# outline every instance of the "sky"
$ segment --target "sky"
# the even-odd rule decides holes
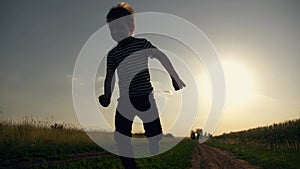
[[[136,12],[161,12],[176,15],[187,20],[195,25],[204,32],[214,46],[222,63],[227,84],[227,99],[221,119],[216,128],[214,135],[261,126],[292,119],[300,118],[300,73],[299,69],[300,61],[300,24],[299,15],[300,2],[296,0],[281,1],[277,0],[237,0],[177,1],[170,2],[164,1],[127,1],[132,5]],[[109,9],[120,1],[88,1],[66,0],[40,1],[36,0],[18,1],[5,0],[0,2],[0,58],[0,96],[1,118],[19,120],[25,117],[31,117],[37,119],[46,119],[57,122],[79,124],[72,100],[72,76],[77,57],[86,41],[100,28],[105,24],[105,17]],[[206,107],[199,111],[207,112],[210,102],[209,81],[204,78],[198,82],[201,97]],[[205,113],[201,113],[192,128],[201,128],[205,123]],[[164,117],[166,126],[171,125],[170,116]],[[201,70],[198,75],[205,77],[205,71]],[[175,102],[170,101],[169,106],[174,108]],[[152,36],[153,44],[158,39]],[[113,113],[106,117],[112,119]],[[180,59],[184,60],[186,56],[182,55]],[[167,104],[160,100],[159,104]]]

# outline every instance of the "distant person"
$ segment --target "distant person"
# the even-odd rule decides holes
[[[122,164],[127,169],[133,169],[137,168],[130,139],[132,136],[132,125],[135,116],[138,116],[143,122],[144,130],[149,142],[149,150],[151,154],[158,154],[159,150],[159,142],[162,137],[162,129],[158,111],[153,93],[153,88],[150,79],[148,64],[148,58],[156,58],[165,67],[171,78],[173,86],[176,91],[185,87],[185,83],[180,79],[166,55],[159,50],[147,40],[143,38],[134,38],[134,31],[135,27],[134,20],[134,10],[128,3],[122,2],[115,7],[112,7],[106,16],[106,20],[109,26],[112,39],[118,43],[114,48],[110,50],[107,56],[107,62],[106,75],[104,83],[104,94],[99,97],[99,101],[102,106],[106,107],[111,103],[112,88],[115,82],[115,78],[114,74],[116,70],[119,80],[119,92],[118,104],[115,116],[115,138],[117,149],[118,149]]]
[[[192,129],[191,132],[190,136],[192,140],[194,140],[196,136],[195,137],[196,134]]]

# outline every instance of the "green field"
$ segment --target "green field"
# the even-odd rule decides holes
[[[282,123],[264,127],[260,127],[253,129],[245,130],[247,131],[234,132],[214,137],[207,142],[206,144],[231,152],[239,158],[244,159],[252,163],[263,167],[267,169],[299,169],[300,167],[300,119]]]
[[[7,121],[2,121],[0,124],[0,168],[46,168],[53,169],[82,168],[86,169],[91,168],[101,168],[105,169],[110,168],[122,168],[120,160],[118,156],[106,152],[89,139],[84,131],[64,126],[66,125],[51,124],[48,122],[39,122],[32,120],[17,124]],[[185,139],[180,142],[180,143],[170,150],[164,153],[154,157],[137,159],[137,163],[139,167],[144,169],[157,168],[175,168],[182,169],[190,167],[190,163],[191,155],[193,151],[195,142]],[[90,155],[96,153],[96,155]]]
[[[48,122],[31,120],[27,120],[22,123],[15,123],[11,121],[0,121],[0,168],[10,169],[11,168],[20,168],[24,169],[28,168],[42,168],[55,169],[80,168],[85,169],[92,168],[113,168],[117,169],[122,168],[119,157],[105,151],[94,143],[86,134],[83,130],[77,129],[66,125],[54,124]],[[300,119],[274,125],[225,134],[211,138],[205,143],[212,146],[231,152],[239,158],[247,160],[251,163],[267,169],[296,169],[300,168]],[[139,167],[143,169],[157,169],[164,168],[181,169],[190,168],[191,164],[191,158],[196,142],[184,138],[181,142],[170,150],[160,155],[148,158],[140,158],[136,160]]]

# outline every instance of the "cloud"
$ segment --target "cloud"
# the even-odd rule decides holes
[[[159,86],[160,84],[160,82],[158,81],[151,81],[151,84],[155,87]]]
[[[168,95],[173,95],[175,93],[171,90],[165,90],[162,92]]]
[[[76,79],[76,81],[80,79],[75,77],[74,76],[70,74],[66,76],[67,78],[68,79],[72,81],[75,81]]]
[[[103,77],[105,76],[99,76],[96,80],[97,83],[103,83],[105,78]]]

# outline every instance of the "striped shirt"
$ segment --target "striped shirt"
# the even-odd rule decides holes
[[[146,39],[135,38],[131,36],[119,42],[117,46],[110,51],[107,56],[107,69],[117,70],[117,74],[119,79],[119,86],[120,96],[124,96],[128,95],[133,96],[138,96],[142,95],[149,94],[153,89],[152,85],[150,81],[150,77],[148,65],[148,58],[154,58],[155,54],[158,49],[154,46]]]

